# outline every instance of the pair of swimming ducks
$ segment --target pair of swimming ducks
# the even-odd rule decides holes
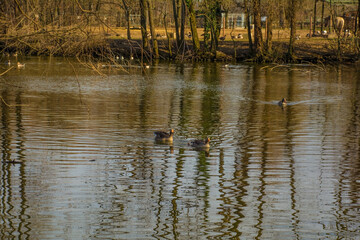
[[[155,138],[155,140],[160,141],[167,141],[172,142],[173,140],[174,131],[172,128],[169,133],[161,131],[158,131],[154,132]],[[210,143],[210,139],[209,137],[204,140],[194,140],[188,143],[191,147],[198,148],[209,148],[210,146],[209,141]]]
[[[173,140],[174,131],[172,128],[169,133],[161,131],[158,131],[154,132],[155,138],[155,140],[160,141],[167,141],[172,142]],[[196,140],[189,142],[189,145],[196,148],[209,148],[210,146],[210,139],[209,137],[203,140]],[[282,100],[278,102],[278,105],[281,106],[286,106],[287,104],[286,98],[283,98]]]

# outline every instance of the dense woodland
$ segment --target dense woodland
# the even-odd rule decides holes
[[[227,42],[235,44],[238,36],[231,33],[236,26],[235,22],[229,21],[229,14],[242,14],[244,23],[243,30],[247,33],[242,41],[248,48],[249,57],[255,61],[272,61],[274,57],[274,31],[280,29],[288,33],[288,37],[283,41],[286,45],[286,50],[282,59],[289,61],[296,59],[296,42],[301,36],[296,32],[302,29],[307,29],[309,39],[313,37],[327,37],[328,33],[333,33],[332,38],[335,42],[337,58],[340,59],[344,48],[351,48],[351,52],[359,53],[360,1],[312,0],[178,0],[78,0],[71,1],[62,0],[0,0],[0,37],[1,49],[4,55],[9,55],[15,53],[30,55],[45,55],[76,56],[80,58],[110,58],[117,56],[116,49],[121,51],[123,55],[132,55],[141,52],[140,56],[147,59],[166,58],[175,59],[185,55],[194,59],[217,59],[219,54],[219,45]],[[345,25],[343,29],[336,29],[334,20],[339,16],[345,18]],[[230,31],[230,36],[225,40],[224,29]],[[112,44],[116,41],[123,41],[127,44]],[[351,37],[352,41],[344,41],[345,37]],[[159,51],[159,39],[163,43]]]

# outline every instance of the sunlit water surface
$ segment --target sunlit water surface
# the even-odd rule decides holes
[[[144,72],[138,67],[126,68],[131,74],[122,73],[119,69],[101,69],[108,76],[100,76],[95,72],[72,60],[49,58],[23,59],[27,66],[22,69],[12,69],[0,79],[1,144],[0,181],[0,239],[43,239],[359,239],[360,219],[359,209],[360,183],[360,76],[357,66],[322,67],[309,65],[271,66],[208,64],[157,64]],[[155,142],[153,132],[157,130],[168,131],[172,128],[176,131],[173,144]],[[210,151],[199,151],[188,146],[189,140],[211,137]],[[285,108],[276,104],[283,96],[289,100]],[[1,72],[10,68],[2,63]]]

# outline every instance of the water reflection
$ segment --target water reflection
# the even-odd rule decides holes
[[[97,77],[74,61],[72,69],[66,59],[28,59],[25,69],[11,71],[1,79],[1,171],[0,207],[1,211],[0,237],[5,238],[29,238],[52,239],[56,238],[129,239],[169,238],[174,239],[282,239],[355,238],[359,228],[358,201],[360,90],[358,70],[349,66],[328,67],[326,71],[312,66],[289,66],[282,68],[267,68],[263,66],[236,65],[226,68],[219,64],[158,64],[145,71],[135,67],[130,75],[112,71],[108,77]],[[175,129],[174,143],[155,142],[153,131]],[[200,151],[189,146],[189,140],[211,138],[209,151]],[[285,96],[290,103],[283,108],[276,104]]]

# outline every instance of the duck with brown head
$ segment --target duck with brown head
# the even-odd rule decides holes
[[[209,141],[210,143],[210,138],[208,137],[204,140],[194,140],[189,143],[190,146],[196,148],[209,148],[210,146]]]
[[[160,141],[173,141],[174,129],[171,129],[169,133],[162,131],[155,131],[154,134],[155,136],[155,140]]]
[[[281,106],[286,106],[287,104],[286,98],[283,98],[282,100],[278,102],[278,105]]]

